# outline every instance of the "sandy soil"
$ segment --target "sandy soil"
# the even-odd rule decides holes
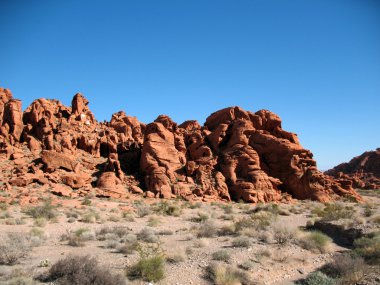
[[[143,217],[139,217],[139,213],[146,208],[153,209],[157,200],[132,201],[125,203],[93,198],[90,205],[81,205],[81,201],[75,201],[60,199],[56,209],[58,216],[55,220],[50,221],[36,220],[25,213],[25,209],[15,204],[0,212],[0,238],[4,239],[8,233],[19,233],[25,236],[30,236],[30,232],[38,228],[43,234],[37,246],[31,248],[27,255],[19,260],[17,264],[10,266],[0,264],[0,279],[5,280],[10,274],[20,274],[35,277],[49,269],[45,267],[40,267],[42,261],[47,260],[50,265],[71,254],[96,256],[102,266],[113,272],[125,274],[125,270],[140,258],[137,252],[126,255],[118,252],[117,248],[121,245],[118,239],[111,235],[105,240],[99,240],[97,234],[103,227],[124,227],[127,233],[137,235],[143,228],[148,228],[157,233],[167,231],[168,235],[157,234],[161,248],[168,257],[179,252],[185,259],[177,263],[167,262],[165,266],[165,278],[156,284],[213,284],[205,276],[205,269],[212,261],[212,254],[221,249],[226,250],[232,258],[226,265],[238,267],[249,259],[253,265],[248,271],[252,280],[260,284],[291,284],[331,260],[332,255],[347,249],[332,243],[325,253],[315,252],[303,248],[295,241],[281,246],[274,241],[273,234],[276,228],[286,228],[298,233],[294,236],[299,236],[299,231],[306,226],[307,222],[313,220],[312,210],[323,205],[308,201],[279,206],[280,212],[266,229],[260,232],[249,229],[241,231],[240,236],[247,236],[251,245],[247,247],[234,247],[232,242],[240,237],[229,235],[218,235],[201,238],[197,236],[201,223],[195,219],[201,214],[203,218],[213,222],[218,231],[224,226],[231,226],[234,222],[250,215],[255,206],[244,204],[233,203],[231,209],[220,203],[201,203],[192,205],[183,201],[168,201],[169,204],[174,204],[182,210],[179,216],[170,216],[152,212]],[[374,213],[369,218],[363,218],[363,205],[355,205],[359,222],[372,227],[380,226],[371,223],[371,218],[379,214],[379,206],[380,200],[378,196],[367,196],[366,200],[371,203]],[[69,246],[67,240],[63,240],[61,236],[79,229],[87,229],[87,239],[81,247]],[[148,284],[142,281],[127,281],[127,284]],[[139,241],[145,246],[145,242]]]

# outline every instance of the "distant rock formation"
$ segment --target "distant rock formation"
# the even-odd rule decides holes
[[[325,174],[332,176],[337,179],[350,180],[354,188],[369,189],[380,189],[380,148],[378,148],[374,151],[365,152],[359,156],[353,158],[347,163],[343,163],[325,172]]]
[[[146,125],[121,111],[112,115],[111,122],[98,123],[88,107],[88,100],[78,93],[74,96],[71,107],[65,106],[57,100],[37,99],[22,113],[21,101],[13,99],[11,91],[0,88],[0,158],[1,164],[0,173],[3,190],[12,192],[12,186],[27,187],[23,192],[21,201],[35,201],[34,192],[36,188],[58,195],[73,197],[84,196],[93,191],[100,197],[111,197],[122,199],[130,194],[161,198],[181,197],[185,199],[209,201],[218,200],[240,200],[251,203],[288,201],[292,199],[310,199],[326,202],[346,195],[357,200],[362,199],[353,189],[350,179],[334,179],[318,171],[312,153],[301,146],[296,135],[281,129],[281,119],[275,114],[264,109],[254,113],[235,107],[226,108],[209,115],[203,127],[196,121],[187,121],[179,125],[165,115],[161,115],[152,123]],[[20,195],[14,192],[10,197]]]

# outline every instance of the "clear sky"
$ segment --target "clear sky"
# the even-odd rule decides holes
[[[200,0],[154,0],[114,1],[80,0],[42,1],[0,0],[0,64],[0,86],[12,89],[15,98],[22,99],[24,109],[36,98],[56,98],[69,105],[74,94],[81,91],[90,101],[90,107],[98,120],[110,119],[112,113],[122,110],[144,122],[151,122],[160,114],[167,114],[179,123],[189,119],[196,119],[203,123],[209,114],[224,107],[237,105],[251,111],[268,109],[280,115],[283,121],[283,128],[298,134],[302,145],[313,152],[320,168],[324,170],[380,145],[380,1],[376,0]]]

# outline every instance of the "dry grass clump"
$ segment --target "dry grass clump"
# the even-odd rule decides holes
[[[197,216],[191,218],[191,221],[194,222],[198,223],[202,223],[206,222],[209,218],[209,215],[206,214],[201,212],[199,212],[198,211]]]
[[[56,212],[56,207],[52,205],[50,200],[46,200],[42,205],[26,208],[25,213],[35,219],[40,219],[42,218],[46,220],[53,220],[53,221],[57,218],[58,214],[57,210]]]
[[[48,272],[39,278],[42,282],[51,282],[60,285],[120,285],[125,284],[125,278],[121,275],[116,275],[112,274],[106,269],[100,266],[97,260],[88,256],[69,256],[64,259],[60,260],[52,266]]]
[[[167,201],[161,201],[152,206],[153,213],[154,212],[158,214],[170,216],[178,217],[182,214],[182,210],[180,206],[176,203],[170,203]]]
[[[210,220],[203,223],[198,227],[197,236],[199,238],[206,237],[208,238],[216,236],[216,235],[218,231],[217,226],[216,226],[214,221]]]
[[[156,227],[160,225],[161,221],[157,216],[153,216],[149,217],[147,225],[151,227]]]
[[[13,265],[17,263],[22,258],[26,256],[29,251],[31,247],[30,241],[24,235],[17,233],[9,233],[5,238],[0,239],[0,265]]]
[[[239,269],[240,268],[246,271],[250,271],[251,270],[257,266],[257,263],[251,260],[246,260],[248,261],[245,261],[239,265]]]
[[[198,239],[193,243],[193,247],[198,248],[203,248],[209,246],[210,242],[208,239],[200,238],[202,239]]]
[[[232,236],[237,234],[236,232],[236,228],[235,224],[229,224],[221,227],[218,231],[218,235],[221,236]]]
[[[81,219],[80,221],[84,223],[95,223],[99,221],[100,221],[100,216],[98,212],[93,209],[90,209],[81,215]]]
[[[218,263],[211,263],[206,269],[206,277],[210,279],[215,285],[236,285],[241,284],[245,285],[248,284],[252,284],[249,277],[247,273],[236,268],[227,265],[223,265]]]
[[[302,235],[298,240],[299,245],[305,249],[315,252],[319,252],[323,253],[327,251],[332,242],[331,238],[324,234],[318,231],[314,231],[310,232],[307,232]]]
[[[296,232],[292,229],[280,226],[278,226],[273,229],[273,237],[276,243],[280,245],[285,245],[290,243],[294,240],[296,236]]]
[[[212,255],[212,259],[214,260],[228,262],[231,260],[231,256],[229,252],[225,250],[219,250],[215,252]]]
[[[233,240],[232,242],[232,246],[234,247],[247,248],[251,245],[251,241],[248,237],[242,236],[243,237],[238,237]]]
[[[333,257],[333,260],[322,268],[322,272],[331,277],[337,279],[336,284],[357,284],[363,277],[366,271],[366,265],[363,258],[348,253],[344,253]]]
[[[73,232],[71,231],[67,231],[67,233],[62,235],[61,237],[61,241],[67,241],[70,246],[76,247],[80,247],[84,246],[85,242],[91,240],[93,240],[95,237],[94,233],[87,228],[80,228]]]
[[[265,230],[275,221],[276,217],[277,216],[269,211],[260,211],[253,214],[248,217],[245,217],[236,222],[235,223],[236,232],[240,232],[246,229],[253,230]]]
[[[133,234],[127,234],[127,235],[123,237],[122,244],[121,244],[117,247],[117,251],[120,253],[127,254],[131,254],[137,250],[139,246],[138,239],[137,241],[137,236]]]
[[[151,214],[152,212],[150,207],[149,206],[142,203],[140,204],[136,204],[135,207],[137,216],[141,218]]]
[[[120,238],[128,234],[129,230],[127,227],[121,226],[115,226],[113,227],[105,226],[100,229],[100,230],[96,232],[96,238],[99,240],[106,240],[107,238],[106,236],[110,234],[113,234]]]
[[[149,228],[143,228],[137,235],[138,240],[140,240],[149,243],[156,243],[158,240],[158,238],[153,230]]]
[[[180,249],[177,249],[169,253],[167,253],[166,257],[166,261],[170,263],[178,263],[182,262],[186,260],[186,253]]]

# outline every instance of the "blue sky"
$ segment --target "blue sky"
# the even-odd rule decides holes
[[[216,1],[198,0],[146,1],[80,0],[44,1],[0,0],[0,63],[0,86],[12,89],[15,98],[22,99],[24,109],[36,98],[56,98],[69,105],[74,94],[81,91],[90,101],[90,107],[98,120],[109,120],[112,113],[122,110],[144,122],[151,122],[160,114],[167,114],[179,123],[187,119],[196,119],[203,123],[209,114],[224,107],[237,105],[251,111],[267,108],[281,116],[284,129],[297,133],[303,146],[313,152],[320,168],[324,170],[363,152],[380,146],[380,0],[278,0]]]

